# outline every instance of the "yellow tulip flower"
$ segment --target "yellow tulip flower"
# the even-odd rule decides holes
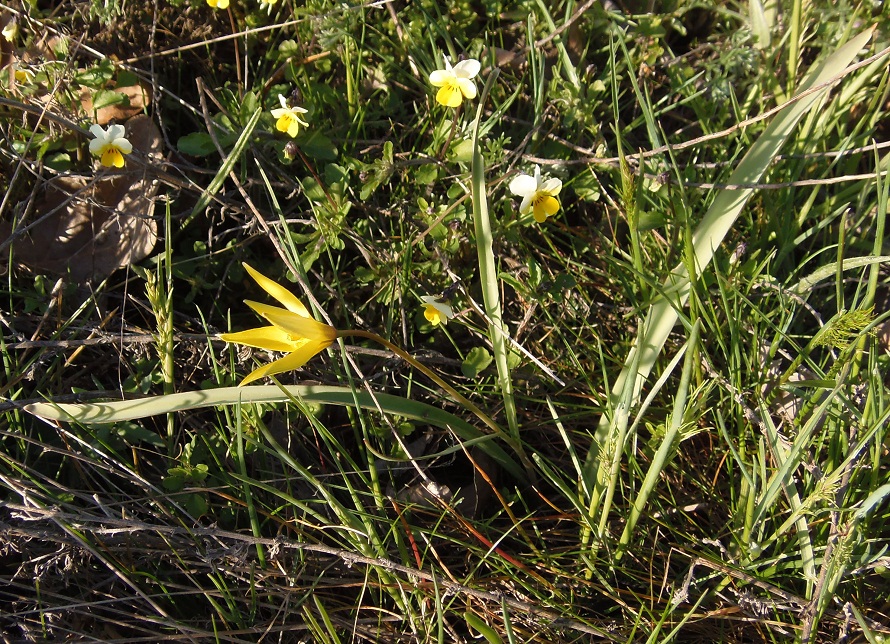
[[[313,319],[304,305],[291,292],[244,263],[244,267],[255,281],[270,295],[285,307],[271,306],[248,300],[244,302],[272,325],[240,332],[220,334],[221,340],[271,351],[284,352],[288,355],[256,369],[243,379],[239,387],[266,376],[294,370],[302,366],[317,354],[332,344],[338,337],[337,329]]]

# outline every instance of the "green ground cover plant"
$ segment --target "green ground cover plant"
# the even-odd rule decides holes
[[[436,642],[885,642],[890,635],[890,312],[890,251],[887,247],[890,8],[869,0],[830,3],[533,1],[336,3],[329,0],[170,0],[144,4],[60,1],[0,4],[0,122],[3,372],[0,389],[0,629],[5,641]]]

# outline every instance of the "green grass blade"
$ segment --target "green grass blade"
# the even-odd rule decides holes
[[[685,348],[686,352],[682,375],[669,425],[663,440],[652,461],[637,495],[621,536],[615,556],[616,561],[620,560],[631,540],[636,524],[643,512],[650,496],[654,490],[663,471],[674,454],[679,443],[680,432],[684,422],[687,398],[694,369],[697,363],[698,354],[696,350],[701,324],[697,321],[691,331]]]
[[[225,159],[219,170],[199,197],[187,220],[190,220],[205,209],[218,191],[236,163],[241,157],[249,142],[255,128],[262,114],[262,108],[258,107],[244,126],[243,130],[230,153]]]
[[[632,380],[633,399],[638,398],[640,390],[654,365],[688,297],[691,286],[685,265],[680,264],[663,284],[663,294],[654,301],[640,330],[638,341],[628,354],[624,368],[615,382],[610,397],[617,405],[628,381]],[[827,87],[789,104],[787,108],[779,113],[749,150],[729,179],[729,184],[754,184],[760,181],[801,118],[829,91]],[[751,187],[737,190],[721,190],[692,236],[696,265],[699,271],[704,270],[755,190]],[[801,86],[799,94],[831,80],[843,77],[845,70],[872,36],[873,29],[869,29],[848,42],[810,72]],[[598,454],[609,442],[610,419],[604,415],[600,420],[586,464],[588,480],[596,481],[600,478],[592,471],[599,461]]]

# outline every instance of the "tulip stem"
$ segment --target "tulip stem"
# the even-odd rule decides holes
[[[337,331],[338,338],[359,337],[371,340],[382,345],[420,371],[445,391],[456,401],[474,414],[497,435],[503,439],[515,452],[522,462],[529,476],[534,476],[534,468],[532,464],[520,442],[504,430],[488,415],[428,367],[421,363],[409,353],[379,335],[372,332],[360,330]]]

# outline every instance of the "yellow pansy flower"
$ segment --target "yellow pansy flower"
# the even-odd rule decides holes
[[[279,100],[282,107],[271,110],[272,116],[277,119],[276,128],[278,131],[285,132],[293,138],[298,135],[300,126],[307,127],[309,124],[301,118],[301,114],[305,114],[309,111],[299,106],[289,107],[285,96],[279,94]]]
[[[266,376],[294,370],[302,366],[317,354],[332,344],[338,336],[337,330],[326,324],[313,319],[304,305],[291,292],[244,263],[244,267],[255,281],[270,295],[285,307],[283,308],[246,300],[246,304],[272,325],[240,332],[220,334],[221,340],[271,351],[284,352],[288,355],[256,369],[241,381],[239,387]]]
[[[464,98],[471,99],[475,98],[477,94],[476,86],[472,80],[479,72],[481,68],[480,61],[473,59],[462,60],[453,67],[445,55],[445,70],[434,70],[429,77],[429,82],[435,87],[440,88],[436,95],[437,102],[443,105],[455,108],[461,105]]]
[[[89,149],[92,154],[100,158],[100,162],[103,166],[120,168],[124,167],[124,155],[132,153],[132,145],[125,137],[125,127],[117,124],[109,126],[107,130],[97,124],[90,126],[90,132],[95,138],[89,142]]]
[[[525,214],[532,210],[535,220],[540,223],[544,222],[548,217],[553,215],[559,210],[560,204],[556,198],[562,187],[562,182],[557,178],[552,178],[542,181],[540,167],[535,165],[534,176],[521,174],[513,179],[509,186],[511,192],[515,195],[522,197],[522,201],[519,209],[521,214]]]
[[[230,0],[206,0],[208,5],[213,8],[218,9],[225,9],[229,7]]]
[[[434,327],[454,317],[452,308],[448,305],[438,301],[439,297],[429,296],[423,296],[421,299],[424,304],[424,316]]]

